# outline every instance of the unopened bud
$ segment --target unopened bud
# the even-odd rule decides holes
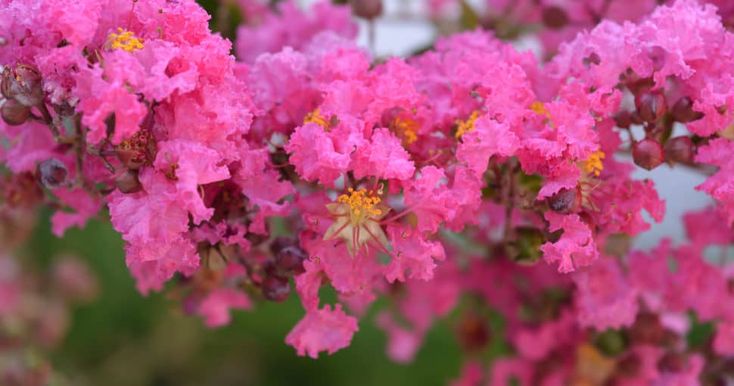
[[[658,116],[664,109],[664,101],[660,98],[650,94],[642,94],[639,98],[635,98],[635,102],[639,116],[643,121],[648,122],[654,122],[657,120]]]
[[[688,97],[686,96],[679,99],[674,105],[672,109],[672,114],[674,119],[679,122],[685,123],[697,120],[703,117],[703,113],[693,110],[693,101]]]
[[[579,203],[580,198],[577,194],[576,189],[563,189],[547,199],[548,205],[550,209],[556,212],[563,213],[568,213],[572,211],[576,208]]]
[[[26,122],[30,116],[31,111],[29,107],[23,105],[14,99],[9,99],[4,102],[0,108],[0,114],[2,117],[3,121],[9,125],[18,125],[22,124]]]
[[[279,271],[297,274],[303,273],[303,262],[307,257],[305,252],[297,245],[291,245],[293,246],[288,246],[280,250],[275,256],[275,263]]]
[[[60,161],[54,158],[50,158],[42,162],[38,165],[38,177],[42,185],[49,189],[54,189],[59,187],[65,183],[68,173],[66,166]]]
[[[23,105],[30,107],[39,105],[43,102],[44,96],[44,92],[42,86],[42,78],[40,73],[34,68],[27,65],[19,65],[12,69],[6,68],[3,72],[0,82],[0,90],[3,96],[9,99],[14,99]]]
[[[281,302],[287,299],[289,295],[291,290],[289,281],[286,279],[278,276],[272,275],[268,275],[262,283],[261,288],[263,295],[266,299],[277,302]]]
[[[374,19],[378,17],[382,14],[383,10],[382,0],[350,0],[353,12],[357,16],[361,17],[365,19],[370,20]]]
[[[632,150],[633,159],[635,164],[647,170],[651,170],[663,163],[664,157],[662,146],[656,140],[649,138],[634,143]]]
[[[139,192],[142,188],[136,171],[128,170],[118,176],[115,180],[115,184],[118,189],[123,193],[127,194]]]
[[[614,118],[616,125],[620,128],[626,129],[630,127],[632,123],[632,114],[628,111],[624,110],[617,113],[614,117]]]
[[[680,137],[676,137],[668,140],[665,145],[665,159],[670,162],[689,163],[693,160],[693,144],[690,138],[686,136],[682,136]]]
[[[566,26],[569,22],[569,18],[567,12],[563,8],[556,6],[549,6],[542,9],[542,20],[544,25],[551,29],[560,29]]]

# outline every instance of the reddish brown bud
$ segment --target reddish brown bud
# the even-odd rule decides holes
[[[268,275],[262,283],[261,288],[263,295],[266,299],[277,302],[281,302],[287,299],[289,295],[291,290],[289,281],[286,279],[278,276],[272,275]]]
[[[662,146],[656,140],[649,138],[634,143],[632,150],[633,159],[635,164],[647,170],[651,170],[663,163],[664,157]]]
[[[473,312],[467,312],[461,319],[456,331],[459,342],[465,351],[470,352],[476,352],[481,350],[486,347],[490,340],[490,333],[488,323],[486,320],[479,315]]]
[[[679,99],[674,105],[672,109],[672,114],[674,119],[679,122],[685,123],[697,120],[703,117],[703,113],[693,110],[693,101],[688,97],[686,96]]]
[[[23,105],[14,99],[5,100],[0,109],[0,114],[2,117],[3,121],[9,125],[19,125],[25,123],[30,116],[31,111],[29,107]]]
[[[645,93],[635,99],[635,103],[640,118],[645,122],[655,122],[665,109],[664,105],[664,101],[661,97]]]
[[[614,116],[614,118],[616,125],[620,128],[626,129],[630,127],[632,123],[632,114],[628,111],[623,110],[618,113]]]
[[[281,271],[289,273],[299,274],[303,272],[303,262],[307,256],[305,252],[297,245],[291,245],[293,246],[288,246],[280,250],[275,256],[275,263],[278,269]]]
[[[560,29],[566,26],[569,22],[569,18],[567,12],[563,8],[556,6],[547,6],[542,9],[542,20],[544,25],[551,29]]]
[[[665,145],[665,159],[670,162],[689,163],[693,161],[693,144],[690,138],[686,136],[682,136],[669,139]]]
[[[665,372],[680,372],[684,370],[686,366],[686,359],[684,355],[685,354],[669,352],[660,359],[657,364],[658,370]]]
[[[123,193],[128,194],[138,192],[143,189],[141,185],[136,171],[128,170],[118,176],[115,180],[115,184],[118,189]]]
[[[39,163],[37,171],[39,180],[43,186],[49,189],[54,189],[59,187],[65,183],[68,173],[66,166],[60,161],[54,158],[52,158]]]
[[[563,213],[567,213],[571,212],[578,206],[580,198],[575,189],[563,189],[547,199],[548,205],[550,209],[556,212]]]
[[[370,20],[374,19],[378,17],[382,14],[383,10],[382,0],[350,0],[353,12],[357,16]]]
[[[19,65],[12,69],[6,68],[3,72],[0,82],[0,90],[3,96],[9,99],[13,99],[23,105],[30,107],[39,105],[43,102],[44,96],[42,85],[42,78],[39,72],[34,68],[27,65]]]

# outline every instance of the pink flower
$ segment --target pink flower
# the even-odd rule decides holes
[[[578,268],[589,265],[595,261],[599,255],[591,230],[587,224],[583,222],[579,216],[575,214],[565,215],[559,214],[549,211],[544,214],[546,219],[550,224],[549,229],[552,233],[562,229],[563,232],[559,240],[553,243],[547,242],[540,247],[546,262],[550,263],[559,262],[558,271],[562,273],[572,272]]]
[[[393,250],[391,254],[392,259],[386,270],[385,277],[389,282],[393,282],[397,280],[402,282],[408,279],[431,280],[433,277],[433,272],[436,266],[435,261],[441,261],[445,259],[445,252],[441,243],[437,241],[428,241],[409,229],[401,227],[394,227],[392,226],[388,228],[388,233],[391,244]]]
[[[308,311],[304,317],[291,331],[286,338],[286,343],[294,347],[300,356],[307,355],[312,358],[317,358],[320,352],[325,351],[330,354],[348,346],[354,333],[358,330],[357,321],[354,317],[346,315],[342,310],[341,305],[336,305],[333,310],[328,304],[321,309]]]
[[[228,325],[231,319],[230,310],[233,309],[245,310],[251,308],[251,302],[248,296],[244,292],[231,288],[218,288],[206,296],[197,309],[197,313],[202,316],[207,327],[213,328]]]
[[[296,129],[285,148],[291,155],[290,161],[295,167],[300,176],[309,181],[318,181],[328,186],[332,185],[335,179],[348,169],[349,161],[349,155],[340,153],[335,150],[333,142],[321,126],[314,123],[308,123]]]
[[[624,275],[619,263],[612,258],[605,257],[587,269],[574,273],[574,280],[576,284],[575,302],[578,320],[580,325],[593,327],[600,331],[610,328],[618,329],[622,327],[629,326],[634,322],[638,309],[636,288],[631,285]]]
[[[370,143],[357,149],[352,158],[352,163],[355,177],[360,178],[367,176],[373,176],[382,179],[393,179],[406,180],[413,176],[415,169],[413,162],[409,159],[410,155],[402,146],[400,140],[386,129],[380,128],[375,130],[370,140]]]

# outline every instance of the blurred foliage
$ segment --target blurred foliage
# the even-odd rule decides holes
[[[74,311],[71,327],[64,344],[51,357],[57,371],[67,376],[69,385],[143,386],[234,385],[403,385],[407,384],[442,385],[458,374],[461,360],[460,350],[454,338],[455,321],[450,318],[440,323],[428,335],[424,347],[412,364],[402,365],[390,361],[385,354],[386,336],[374,326],[374,311],[385,306],[379,303],[360,321],[360,331],[356,334],[351,346],[331,356],[323,355],[317,360],[295,356],[295,351],[284,343],[285,336],[303,314],[303,309],[294,294],[284,304],[262,303],[250,312],[236,312],[232,325],[216,330],[206,329],[197,317],[183,315],[179,304],[160,294],[154,294],[144,297],[138,293],[124,263],[123,243],[105,219],[92,221],[84,230],[72,229],[60,240],[51,235],[48,214],[44,214],[34,235],[23,254],[42,266],[48,265],[52,256],[62,253],[72,253],[87,261],[97,276],[101,285],[101,294],[95,302]]]

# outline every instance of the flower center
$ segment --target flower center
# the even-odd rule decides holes
[[[328,131],[331,127],[335,125],[335,122],[333,122],[333,119],[328,119],[322,115],[319,108],[316,109],[309,113],[304,117],[303,124],[311,123],[315,123],[323,128]]]
[[[531,110],[536,113],[536,114],[545,116],[546,118],[550,120],[551,119],[551,115],[548,111],[543,103],[539,101],[535,101],[530,105],[530,110]]]
[[[108,44],[111,49],[121,49],[127,52],[131,52],[142,49],[144,47],[141,39],[136,37],[133,32],[118,27],[117,33],[113,32],[109,34],[108,39]]]
[[[339,203],[348,205],[350,221],[353,225],[358,225],[372,217],[377,217],[382,214],[382,210],[376,207],[382,200],[372,191],[368,191],[363,188],[355,191],[352,187],[348,189],[348,194],[342,194],[337,198],[337,202]]]
[[[459,139],[465,134],[474,130],[475,128],[475,123],[479,116],[479,111],[473,111],[469,118],[464,121],[460,120],[456,120],[457,128],[455,135],[456,138]]]
[[[396,117],[393,123],[394,130],[403,140],[404,144],[409,145],[417,141],[417,132],[418,126],[417,122],[409,118],[400,117]]]
[[[602,161],[605,157],[605,153],[600,150],[594,152],[583,162],[582,167],[583,171],[588,174],[592,174],[597,177],[598,177],[603,169],[603,163]]]

